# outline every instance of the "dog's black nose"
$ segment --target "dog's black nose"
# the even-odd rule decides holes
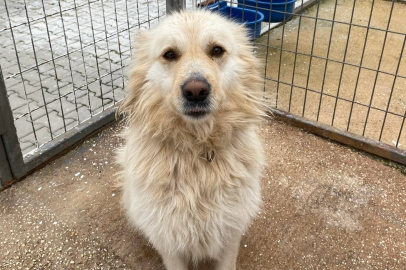
[[[200,78],[192,78],[185,82],[181,88],[183,96],[189,101],[195,102],[200,101],[204,101],[210,93],[210,86],[206,79]]]

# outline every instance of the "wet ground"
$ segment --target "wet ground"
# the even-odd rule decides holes
[[[239,270],[257,269],[406,269],[406,168],[392,164],[307,133],[299,129],[272,120],[263,124],[260,129],[269,162],[262,181],[263,209],[241,241],[238,263]],[[159,256],[143,237],[128,226],[120,204],[121,193],[116,180],[117,166],[113,164],[115,149],[123,142],[116,136],[122,127],[118,123],[97,135],[0,194],[0,269],[164,269]],[[207,264],[198,269],[210,269]]]

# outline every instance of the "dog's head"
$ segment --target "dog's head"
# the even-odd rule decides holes
[[[181,119],[187,123],[200,124],[205,121],[213,120],[214,115],[232,110],[241,112],[249,107],[247,99],[251,92],[260,85],[259,62],[253,55],[245,28],[209,11],[186,11],[170,15],[156,27],[137,36],[135,44],[134,66],[130,76],[129,89],[129,95],[123,103],[122,109],[135,113],[142,113],[144,109],[159,116],[166,122],[170,116]],[[140,108],[136,112],[130,109],[136,107]]]

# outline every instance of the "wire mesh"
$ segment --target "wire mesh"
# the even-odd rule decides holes
[[[403,17],[406,12],[405,1],[365,0],[229,0],[224,4],[243,9],[241,21],[245,21],[245,10],[255,11],[255,21],[260,17],[259,12],[267,18],[260,24],[254,26],[253,31],[260,27],[261,36],[254,40],[258,57],[263,60],[264,90],[271,95],[276,108],[404,149],[406,149],[406,132],[404,127],[406,114],[406,61],[405,57],[406,25]],[[22,0],[2,0],[0,7],[0,62],[13,112],[22,150],[26,154],[114,104],[122,99],[128,65],[131,58],[131,38],[140,29],[153,27],[166,12],[165,1],[93,0],[26,1]],[[188,0],[185,5],[188,10],[216,2],[212,1]],[[229,8],[229,16],[236,20]]]
[[[401,148],[406,150],[406,135],[403,128],[406,114],[406,60],[404,55],[406,35],[406,24],[402,23],[406,8],[405,1],[386,1],[382,0],[350,1],[330,0],[303,1],[296,1],[296,14],[288,21],[269,31],[256,41],[259,57],[265,59],[266,66],[264,72],[265,82],[265,90],[272,92],[277,108],[316,121]],[[300,7],[313,1],[312,6],[302,11]]]
[[[52,1],[0,0],[0,66],[2,70],[18,136],[23,154],[27,154],[115,104],[123,98],[128,66],[131,59],[131,44],[133,35],[141,29],[153,27],[165,13],[165,0],[142,0],[138,1],[120,0],[64,0]]]
[[[255,40],[257,55],[264,60],[264,91],[270,93],[276,108],[356,134],[406,150],[406,135],[404,131],[404,125],[406,113],[406,60],[404,55],[406,36],[406,25],[402,14],[406,14],[406,1],[364,0],[296,0],[228,0],[227,5],[263,13],[265,18],[261,25],[262,36]]]

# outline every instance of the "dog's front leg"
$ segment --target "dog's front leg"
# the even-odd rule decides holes
[[[165,266],[167,270],[187,270],[187,263],[181,256],[174,254],[169,254],[164,252],[160,252],[161,255]]]
[[[225,247],[222,254],[221,255],[219,260],[217,261],[216,270],[236,270],[236,264],[239,248],[241,237],[241,233],[237,232],[236,232],[230,241]]]

